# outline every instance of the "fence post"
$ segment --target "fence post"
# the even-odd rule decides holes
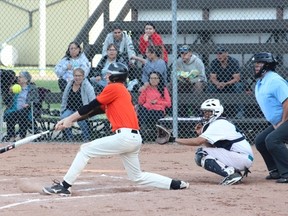
[[[177,59],[177,0],[172,0],[171,6],[172,14],[172,63],[173,61],[172,68],[172,81],[173,85],[172,85],[173,105],[173,120],[172,124],[173,128],[173,135],[176,137],[178,137],[178,109],[177,105],[178,103],[178,99],[177,88],[178,90],[177,81],[176,65]]]

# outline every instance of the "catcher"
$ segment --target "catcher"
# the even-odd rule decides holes
[[[173,137],[170,131],[159,125],[157,125],[158,131],[158,135],[156,142],[160,144],[164,144],[168,142],[175,142],[182,145],[197,146],[204,145],[205,147],[198,148],[195,154],[195,161],[197,165],[202,167],[207,170],[224,177],[224,179],[219,183],[222,185],[231,185],[241,181],[242,178],[250,172],[248,169],[252,166],[253,160],[253,154],[251,146],[246,139],[237,129],[233,124],[221,116],[224,110],[218,99],[209,99],[202,103],[201,108],[203,112],[203,118],[202,123],[198,123],[195,127],[195,131],[199,137],[182,139]],[[241,171],[245,171],[242,176]]]

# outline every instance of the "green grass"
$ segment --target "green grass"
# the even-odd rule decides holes
[[[58,85],[58,81],[56,80],[35,80],[35,83],[37,87],[43,87],[49,89],[53,92],[60,92],[59,86]]]
[[[61,104],[59,103],[52,103],[54,104],[49,104],[50,106],[50,110],[55,110],[55,109],[60,111]],[[43,103],[43,107],[44,109],[47,108],[47,104]]]
[[[22,67],[0,67],[0,69],[4,69],[8,70],[9,69],[15,71],[16,75],[20,75],[18,74],[22,71],[28,71],[31,75],[32,76],[32,80],[37,86],[38,87],[43,87],[49,89],[53,92],[60,92],[60,90],[58,86],[58,81],[57,76],[56,76],[54,71],[54,67],[47,67],[43,74],[42,75],[38,67],[28,66],[24,66]]]

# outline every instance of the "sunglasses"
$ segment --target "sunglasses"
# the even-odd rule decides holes
[[[191,51],[189,48],[183,47],[185,48],[180,48],[179,51],[181,54],[185,54]]]

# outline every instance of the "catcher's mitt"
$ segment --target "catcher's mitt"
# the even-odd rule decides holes
[[[173,142],[175,141],[175,137],[172,136],[171,131],[172,130],[167,129],[164,127],[160,125],[156,125],[158,132],[156,140],[157,143],[162,145],[167,143],[169,142]]]

